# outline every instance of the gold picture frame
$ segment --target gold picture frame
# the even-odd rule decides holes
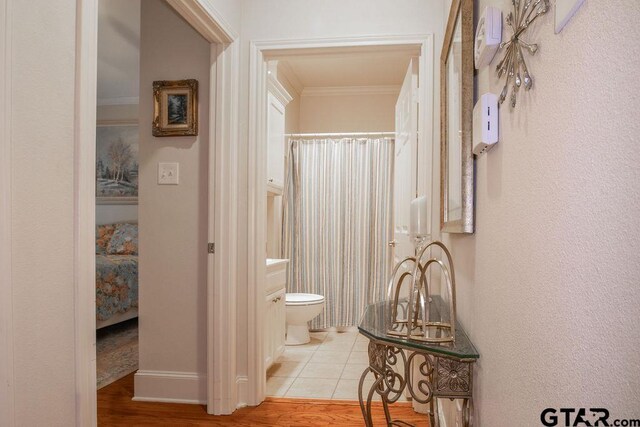
[[[198,81],[194,79],[185,79],[187,80],[169,81],[153,81],[154,116],[152,128],[152,135],[158,137],[183,136],[198,136]]]
[[[475,169],[472,143],[474,80],[473,47],[474,43],[473,24],[473,0],[453,0],[450,11],[441,54],[440,121],[441,134],[440,155],[440,221],[441,231],[449,233],[465,233],[472,234],[474,230],[474,181]]]

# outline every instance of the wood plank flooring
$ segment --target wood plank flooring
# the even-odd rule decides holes
[[[300,427],[321,426],[363,426],[364,422],[357,402],[343,401],[326,401],[299,399],[269,398],[259,406],[239,409],[231,416],[211,416],[206,413],[206,408],[201,405],[193,405],[139,402],[132,401],[133,393],[133,373],[98,391],[98,426],[269,426]],[[429,427],[425,415],[415,413],[409,403],[398,403],[390,406],[392,417],[404,420],[421,427]],[[374,403],[374,422],[376,426],[385,424],[381,403]]]

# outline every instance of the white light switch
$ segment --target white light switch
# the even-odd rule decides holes
[[[158,184],[163,185],[178,185],[179,181],[179,163],[158,163]]]

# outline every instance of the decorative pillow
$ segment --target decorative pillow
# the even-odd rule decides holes
[[[115,230],[107,248],[107,254],[112,255],[138,255],[138,224],[122,223],[117,225]]]
[[[107,247],[113,235],[116,228],[115,224],[108,224],[106,225],[98,225],[96,228],[96,254],[100,254],[102,255],[106,254]]]

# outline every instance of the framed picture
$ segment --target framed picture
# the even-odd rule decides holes
[[[197,111],[198,81],[194,79],[187,80],[171,81],[154,81],[153,86],[154,108],[153,131],[153,136],[161,137],[170,136],[198,136],[198,116]]]
[[[96,130],[96,203],[101,204],[136,204],[138,197],[138,138],[138,124],[99,125]]]
[[[451,6],[441,54],[440,89],[441,162],[440,175],[440,219],[441,231],[449,233],[463,233],[472,234],[474,230],[474,160],[472,150],[472,143],[474,80],[473,29],[473,0],[453,0]]]

